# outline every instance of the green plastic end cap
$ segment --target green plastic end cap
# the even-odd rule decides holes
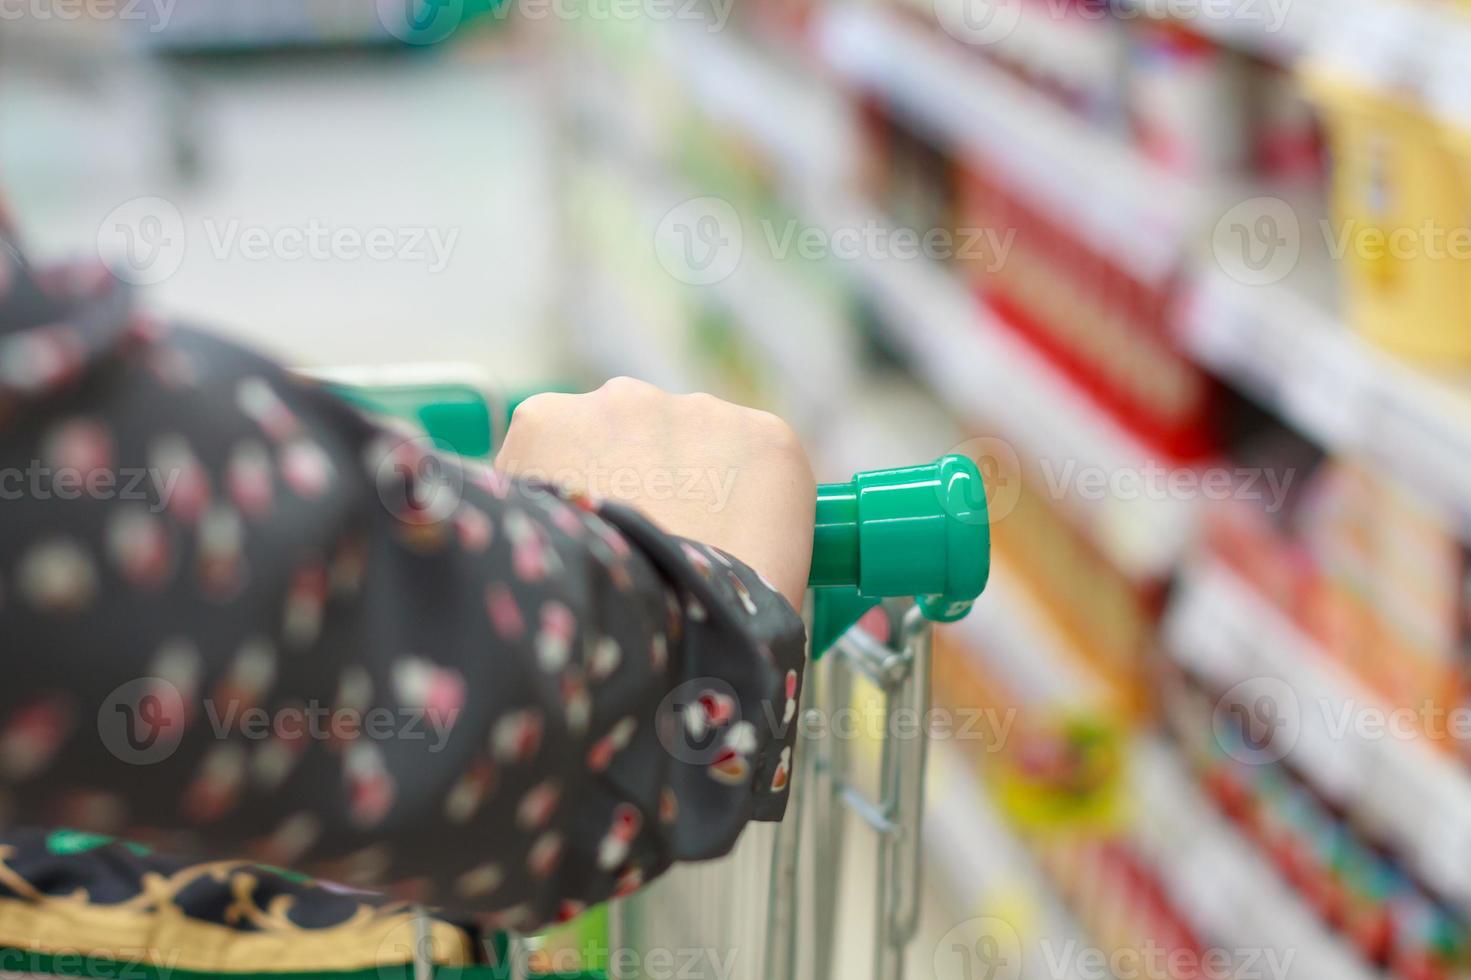
[[[939,618],[959,618],[984,587],[989,573],[989,527],[983,484],[973,461],[953,453],[923,466],[860,473],[852,482],[858,538],[858,589],[865,596],[917,595],[925,598],[925,608]]]
[[[990,538],[989,517],[984,482],[974,461],[960,454],[949,454],[937,460],[938,480],[937,491],[946,519],[946,588],[940,593],[920,597],[919,601],[924,615],[933,621],[950,622],[964,617],[985,588],[990,572]]]

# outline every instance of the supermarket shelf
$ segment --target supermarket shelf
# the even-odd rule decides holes
[[[801,186],[827,185],[851,179],[860,154],[859,135],[844,94],[835,87],[809,77],[753,44],[725,32],[713,32],[705,25],[671,20],[656,49],[685,84],[684,91],[711,118],[737,128],[782,166],[784,184]]]
[[[923,261],[887,261],[871,256],[855,260],[854,281],[878,299],[895,342],[917,362],[923,379],[962,420],[984,419],[1017,441],[1019,457],[1046,462],[1055,474],[1092,468],[1107,473],[1153,467],[1155,454],[1109,420],[1044,359],[996,324],[947,270]],[[787,189],[812,222],[829,230],[882,227],[877,214],[834,198],[845,182],[827,168],[805,129],[821,134],[823,141],[848,138],[828,107],[801,113],[811,126],[775,122],[766,101],[820,108],[831,94],[821,86],[802,86],[779,66],[726,35],[672,26],[661,39],[660,51],[705,111],[740,128],[787,169]],[[828,314],[806,299],[783,264],[749,247],[736,276],[709,288],[717,291],[796,390],[823,392],[852,386],[852,352],[835,339],[843,336]],[[1126,573],[1143,580],[1166,574],[1193,528],[1193,507],[1186,501],[1141,498],[1072,501],[1102,550]]]
[[[936,458],[963,439],[960,429],[926,389],[903,375],[871,375],[863,380],[863,396],[827,422],[820,439],[808,447],[819,482],[848,479],[856,472],[909,465],[916,461]]]
[[[928,260],[889,260],[870,255],[854,261],[854,278],[873,298],[892,343],[907,354],[923,379],[962,420],[982,419],[1016,442],[1016,455],[1057,475],[1088,469],[1110,474],[1165,465],[1154,453],[1111,420],[1041,356],[1001,325],[949,270]],[[1195,507],[1191,500],[1137,495],[1123,498],[1115,494],[1082,496],[1076,493],[1063,496],[1062,503],[1076,511],[1104,553],[1125,573],[1142,579],[1166,575],[1193,530]],[[868,227],[880,220],[860,206],[834,205],[824,216],[812,215],[827,228]]]
[[[1471,388],[1422,371],[1380,350],[1351,331],[1332,311],[1332,272],[1323,262],[1309,261],[1293,277],[1273,286],[1249,286],[1235,281],[1217,266],[1204,264],[1193,278],[1193,290],[1181,327],[1185,347],[1208,368],[1238,386],[1329,450],[1356,454],[1379,463],[1455,515],[1464,532],[1471,536]]]
[[[1327,795],[1350,809],[1369,829],[1390,843],[1425,882],[1471,914],[1471,882],[1464,870],[1471,865],[1471,772],[1422,738],[1406,739],[1347,722],[1353,711],[1377,708],[1379,700],[1236,573],[1212,559],[1187,567],[1164,625],[1166,642],[1176,660],[1226,689],[1249,680],[1272,679],[1291,690],[1295,701],[1279,706],[1283,718],[1301,720],[1294,744],[1281,746],[1285,759]]]
[[[710,389],[705,380],[671,353],[673,346],[656,338],[649,327],[649,319],[639,314],[627,291],[608,270],[586,267],[578,280],[586,286],[570,303],[570,325],[580,351],[601,373],[610,377],[622,375],[636,377],[669,391],[685,393]]]
[[[1045,941],[1055,949],[1071,940],[1084,949],[1095,945],[1081,929],[1030,854],[995,807],[961,751],[948,744],[936,744],[931,750],[924,837],[930,867],[940,875],[944,889],[958,900],[958,907],[969,914],[999,918],[1017,930],[1022,946],[1019,968],[1006,974],[1014,980],[1082,980],[1076,961],[1069,961],[1070,971],[1056,972],[1041,945]]]
[[[842,309],[824,301],[815,270],[778,262],[747,242],[729,276],[708,285],[685,285],[660,266],[654,255],[660,221],[676,207],[701,195],[675,178],[661,181],[649,178],[609,155],[593,178],[600,193],[629,209],[628,219],[637,225],[624,241],[641,239],[649,245],[647,253],[625,249],[621,257],[632,262],[621,271],[606,270],[601,277],[605,282],[633,272],[651,277],[648,288],[659,293],[665,309],[682,295],[707,297],[728,312],[738,323],[757,354],[774,370],[789,410],[799,415],[792,420],[800,426],[816,426],[834,414],[854,390],[860,375],[858,343]],[[665,336],[680,339],[683,331],[671,327]],[[637,362],[637,358],[614,351],[614,358]],[[669,360],[650,351],[656,365]]]
[[[1189,921],[1208,942],[1233,950],[1277,950],[1289,980],[1373,980],[1374,976],[1344,944],[1326,930],[1245,839],[1210,807],[1175,751],[1157,737],[1140,737],[1130,744],[1129,776],[1134,804],[1131,837]],[[1020,701],[1057,705],[1086,703],[1101,696],[1101,684],[1059,646],[1062,641],[1028,592],[997,566],[987,597],[968,618],[952,628],[970,654],[985,658],[985,669],[1010,685]],[[939,744],[932,752],[939,772],[931,784],[930,818],[926,822],[927,845],[944,856],[937,868],[958,888],[975,888],[973,881],[993,882],[1002,868],[1008,880],[1039,881],[1026,892],[1055,894],[988,801],[956,749]],[[1073,921],[1059,897],[1053,900],[1064,921]]]
[[[1145,282],[1158,282],[1172,271],[1208,215],[1212,194],[1153,164],[1121,140],[1076,117],[957,42],[893,14],[869,7],[843,6],[826,15],[818,31],[823,56],[842,77],[880,94],[918,125],[960,153],[987,161],[1062,223],[1075,228],[1101,253],[1114,256]]]
[[[1105,685],[1068,647],[1068,642],[1030,588],[1010,573],[1004,560],[993,558],[992,572],[985,594],[968,617],[946,628],[967,654],[978,661],[986,676],[998,679],[1021,704],[1045,705],[1050,708],[1105,706],[1110,695]]]
[[[1266,862],[1258,850],[1211,807],[1175,750],[1156,737],[1140,737],[1133,746],[1131,775],[1138,818],[1132,831],[1135,844],[1167,886],[1172,898],[1209,942],[1227,949],[1271,951],[1279,956],[1291,980],[1376,980],[1380,977],[1324,926]]]
[[[1180,22],[1191,29],[1224,45],[1243,51],[1285,67],[1292,67],[1308,48],[1310,43],[1321,31],[1325,20],[1340,12],[1333,7],[1341,5],[1341,0],[1292,0],[1285,2],[1238,3],[1219,6],[1208,4],[1180,4],[1171,0],[1118,0],[1119,9],[1128,14],[1172,19],[1172,12],[1183,11],[1192,16]]]

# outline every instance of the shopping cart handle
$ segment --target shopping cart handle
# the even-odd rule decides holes
[[[826,590],[833,601],[842,589],[854,594],[844,609],[851,611],[884,597],[917,596],[927,618],[947,622],[964,616],[986,585],[990,562],[988,513],[982,479],[973,461],[953,453],[926,465],[860,473],[849,483],[819,486],[810,586]],[[488,394],[489,386],[468,377],[457,379],[452,365],[382,367],[305,371],[359,407],[419,424],[437,444],[466,456],[485,457],[492,453],[523,394]]]
[[[987,584],[990,561],[990,535],[984,483],[973,460],[953,453],[926,465],[859,473],[850,483],[822,485],[818,490],[815,535],[809,585],[815,588],[852,587],[863,597],[918,596],[927,618],[948,622],[963,617]]]

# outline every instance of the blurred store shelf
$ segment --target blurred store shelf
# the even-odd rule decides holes
[[[1070,466],[1110,474],[1126,471],[1141,472],[1162,463],[1158,455],[1116,424],[1043,357],[996,322],[980,300],[949,270],[924,258],[899,260],[868,256],[857,260],[853,277],[873,298],[890,341],[910,358],[922,378],[963,421],[983,420],[1006,440],[1015,440],[1017,456],[1035,463],[1050,461],[1058,473]],[[1124,572],[1143,579],[1167,574],[1193,529],[1194,503],[1186,499],[1114,494],[1086,496],[1073,493],[1058,502],[1078,514],[1102,550]],[[834,207],[820,222],[829,228],[861,228],[885,225],[878,215],[856,204]]]
[[[852,179],[861,154],[844,95],[833,86],[819,82],[766,49],[739,41],[728,32],[712,31],[705,25],[674,22],[659,40],[658,49],[685,84],[685,92],[712,121],[735,127],[782,167],[782,183],[790,188],[829,187]]]
[[[983,421],[1017,443],[1019,457],[1106,472],[1142,471],[1158,463],[1157,455],[1112,421],[1044,358],[999,326],[952,272],[928,260],[862,255],[845,262],[851,282],[875,301],[891,342],[917,365],[922,380],[962,422]],[[724,34],[672,26],[659,49],[705,112],[747,135],[783,169],[783,185],[807,218],[835,241],[837,230],[884,228],[889,224],[875,211],[846,199],[843,190],[850,177],[830,162],[833,141],[844,147],[853,136],[827,85],[802,82],[775,60]],[[1109,559],[1128,574],[1143,579],[1165,576],[1193,529],[1193,508],[1189,501],[1114,497],[1084,500],[1075,496],[1063,503],[1074,508]],[[796,383],[813,369],[832,375],[836,330],[815,328],[831,317],[779,314],[785,302],[779,263],[748,248],[740,275],[713,287],[744,309],[741,318]],[[819,380],[819,387],[853,383],[845,374]],[[768,111],[771,104],[795,107],[793,113]],[[800,322],[802,330],[784,328]]]
[[[1208,368],[1233,383],[1329,450],[1352,453],[1382,464],[1458,516],[1471,536],[1471,387],[1401,361],[1353,332],[1334,312],[1332,269],[1327,263],[1306,255],[1300,268],[1282,283],[1250,286],[1232,278],[1219,264],[1202,263],[1192,277],[1193,291],[1180,325],[1185,346]]]
[[[982,158],[1031,196],[1034,205],[1053,214],[1061,225],[1074,228],[1102,254],[1113,256],[1143,281],[1155,283],[1171,272],[1211,207],[1214,195],[1153,163],[1125,142],[1077,117],[949,37],[877,8],[841,7],[825,15],[820,27],[822,48],[834,69],[852,82],[881,95],[919,127],[961,155]]]
[[[755,247],[742,247],[728,275],[708,283],[685,283],[657,257],[662,225],[672,210],[700,196],[694,189],[674,180],[652,181],[610,157],[589,168],[599,200],[617,199],[625,205],[630,225],[615,232],[623,249],[591,249],[590,262],[604,266],[591,272],[594,282],[623,284],[604,289],[622,293],[626,300],[581,304],[577,319],[594,322],[605,313],[616,323],[588,341],[597,347],[613,345],[606,359],[631,368],[622,372],[644,376],[650,372],[636,369],[645,358],[657,376],[682,382],[672,386],[686,390],[691,385],[717,391],[722,387],[714,377],[701,386],[700,371],[678,369],[672,352],[687,346],[679,340],[683,333],[676,322],[656,341],[630,340],[634,348],[618,350],[623,334],[637,334],[641,328],[631,326],[646,315],[627,312],[630,293],[661,294],[654,302],[686,310],[701,303],[715,303],[739,324],[743,338],[760,357],[799,428],[814,429],[848,403],[859,382],[857,340],[844,315],[815,291],[820,287],[798,266],[782,264]]]
[[[994,560],[986,594],[968,617],[946,628],[968,655],[976,659],[984,675],[997,680],[1023,704],[1065,708],[1101,709],[1108,703],[1109,691],[1101,679],[1087,667],[1083,658],[1069,649],[1069,643],[1030,588],[1010,573],[1004,560]]]
[[[1319,923],[1312,910],[1277,877],[1258,849],[1231,827],[1208,803],[1175,750],[1157,737],[1140,737],[1133,746],[1131,772],[1137,818],[1133,835],[1135,844],[1160,875],[1175,902],[1186,911],[1193,924],[1219,946],[1229,950],[1276,954],[1292,980],[1374,980],[1378,975]]]
[[[1204,796],[1175,749],[1156,736],[1142,736],[1129,743],[1129,838],[1193,928],[1213,946],[1233,953],[1275,952],[1289,980],[1370,980],[1374,976],[1353,953],[1323,927],[1300,898],[1278,878],[1257,849],[1223,819]],[[1000,878],[1040,908],[1037,919],[1047,923],[1058,946],[1082,933],[1050,881],[1037,870],[1034,857],[992,805],[963,755],[943,745],[936,747],[930,818],[926,822],[927,845],[945,856],[933,866],[956,889],[976,889],[977,880],[991,887]],[[1044,705],[1051,710],[1103,705],[1103,686],[1072,654],[1035,599],[998,564],[986,598],[968,619],[950,628],[968,654],[981,660],[984,673],[1002,682],[1021,704]]]
[[[1471,863],[1471,772],[1423,738],[1406,739],[1391,727],[1354,724],[1363,713],[1383,711],[1382,702],[1238,575],[1215,561],[1202,561],[1187,567],[1164,625],[1165,641],[1175,659],[1223,689],[1264,679],[1286,686],[1275,708],[1284,723],[1279,730],[1293,741],[1271,749],[1403,856],[1416,873],[1464,912],[1471,912],[1471,881],[1464,872]]]
[[[669,391],[685,393],[709,389],[707,382],[692,366],[685,363],[651,329],[647,310],[641,310],[618,277],[603,269],[587,268],[580,279],[586,286],[572,301],[571,330],[583,356],[602,375],[608,377],[623,376],[636,377]]]
[[[1052,960],[1040,947],[1045,942],[1058,949],[1071,941],[1086,949],[1094,944],[1080,928],[1035,860],[995,806],[963,753],[951,746],[939,743],[931,751],[927,809],[924,830],[929,866],[959,909],[970,915],[1000,920],[1015,930],[1022,944],[1020,968],[1007,974],[1019,980],[1081,980],[1076,960],[1069,963],[1070,970],[1051,972]],[[956,977],[970,977],[970,971],[958,971]]]
[[[1168,19],[1183,11],[1189,15],[1184,21],[1186,26],[1223,44],[1286,67],[1294,65],[1320,30],[1325,19],[1334,15],[1340,5],[1330,0],[1261,0],[1219,5],[1205,4],[1182,5],[1172,0],[1119,0],[1119,8],[1131,14]]]

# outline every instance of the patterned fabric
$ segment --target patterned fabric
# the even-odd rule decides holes
[[[779,819],[784,809],[805,640],[799,617],[755,572],[717,550],[664,535],[632,511],[509,479],[480,464],[437,458],[407,434],[386,429],[266,359],[204,333],[165,326],[131,310],[125,291],[103,273],[80,267],[38,273],[0,236],[0,645],[8,656],[0,698],[0,803],[9,831],[0,836],[0,944],[13,942],[11,903],[45,904],[77,890],[33,827],[65,827],[121,836],[182,857],[163,877],[201,860],[254,860],[457,910],[493,927],[531,928],[642,884],[676,861],[724,854],[749,819]],[[237,930],[264,928],[249,915],[225,916],[216,895],[187,913]],[[297,895],[281,915],[308,930],[333,915]],[[136,892],[82,887],[85,902],[129,902]],[[159,858],[136,853],[140,882]]]

